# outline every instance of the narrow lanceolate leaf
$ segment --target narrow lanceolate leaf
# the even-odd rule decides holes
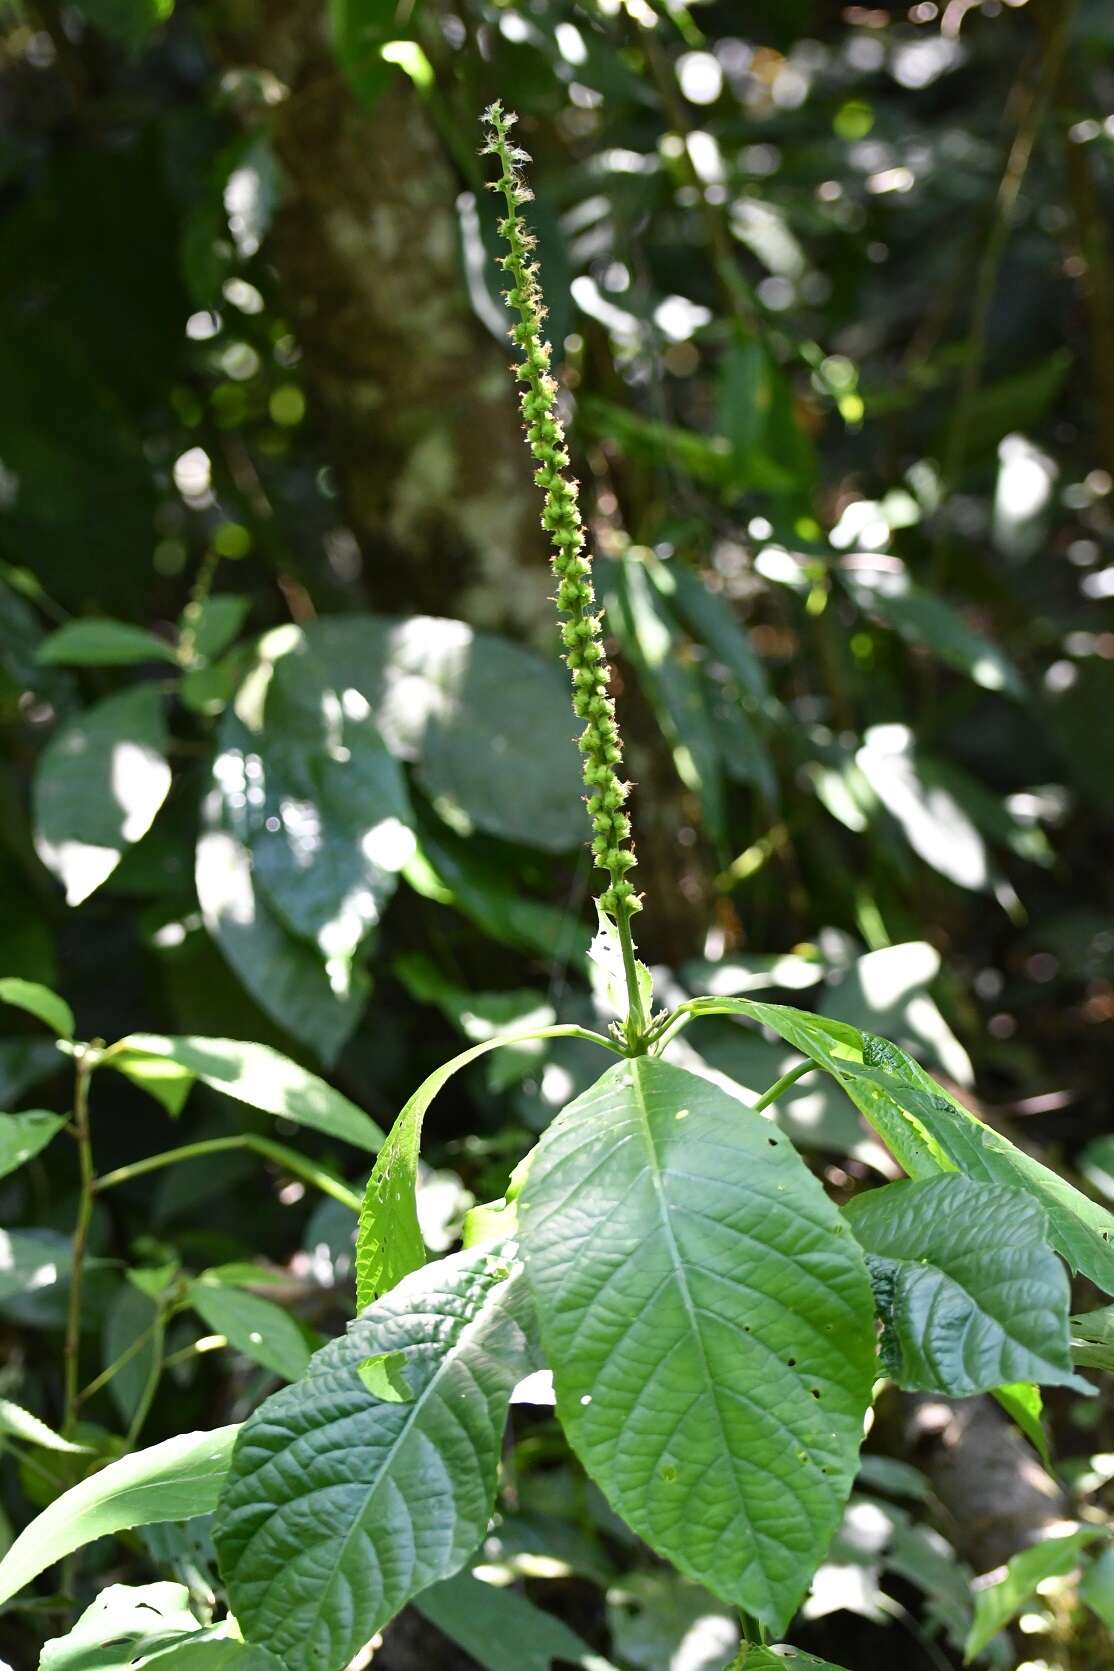
[[[240,1102],[308,1128],[315,1129],[374,1154],[384,1139],[375,1121],[325,1081],[268,1046],[242,1040],[133,1033],[106,1052],[104,1063],[134,1077],[137,1065],[154,1060],[175,1066],[186,1078],[194,1078]]]
[[[1114,1215],[976,1117],[895,1044],[849,1025],[788,1007],[744,999],[708,997],[685,1006],[693,1014],[731,1013],[743,1015],[769,1027],[834,1076],[913,1179],[954,1170],[984,1182],[997,1182],[1023,1189],[1040,1203],[1048,1218],[1048,1240],[1073,1269],[1114,1295]]]
[[[72,1010],[65,1000],[43,984],[16,977],[0,978],[0,1000],[23,1010],[41,1020],[61,1038],[72,1040],[75,1032],[75,1018]]]
[[[427,1253],[418,1222],[416,1198],[422,1127],[426,1111],[448,1079],[474,1060],[497,1047],[520,1045],[527,1041],[577,1035],[576,1026],[557,1025],[484,1040],[445,1063],[426,1079],[403,1107],[379,1153],[367,1186],[360,1215],[356,1258],[358,1311],[424,1264]]]
[[[430,1588],[415,1601],[416,1609],[487,1671],[550,1671],[554,1664],[582,1667],[582,1671],[617,1671],[612,1662],[591,1650],[562,1619],[539,1608],[517,1590],[479,1581],[466,1572]]]
[[[42,1448],[64,1453],[79,1454],[88,1452],[89,1446],[70,1442],[58,1434],[37,1416],[5,1398],[0,1398],[0,1435]]]
[[[227,1470],[237,1428],[233,1425],[206,1432],[189,1432],[114,1462],[58,1497],[21,1533],[0,1562],[0,1604],[8,1600],[45,1569],[94,1539],[138,1526],[190,1518],[213,1510]]]
[[[110,697],[73,717],[56,733],[39,761],[33,784],[33,835],[39,857],[64,885],[68,905],[77,906],[91,894],[113,873],[125,851],[148,831],[169,791],[172,773],[166,756],[169,742],[162,711],[162,698],[156,686],[144,683]]]
[[[821,1187],[777,1130],[707,1082],[655,1059],[643,1058],[616,1066],[563,1112],[541,1139],[519,1206],[524,1260],[537,1304],[545,1354],[554,1371],[558,1413],[576,1451],[617,1510],[646,1541],[688,1575],[778,1631],[790,1618],[831,1538],[853,1479],[876,1360],[872,1300],[863,1256]]]
[[[13,1172],[46,1147],[65,1124],[65,1117],[44,1110],[32,1110],[17,1114],[0,1114],[0,1178]]]
[[[39,647],[36,660],[47,665],[98,666],[122,666],[154,661],[177,662],[176,652],[170,644],[143,629],[127,623],[105,618],[71,621],[52,633]]]
[[[245,1424],[214,1525],[214,1537],[232,1608],[247,1639],[267,1644],[288,1671],[337,1671],[416,1593],[459,1569],[483,1537],[493,1502],[497,1465],[510,1390],[530,1366],[526,1332],[531,1309],[511,1250],[507,1244],[461,1253],[416,1273],[351,1324],[348,1334],[315,1354],[305,1379],[268,1399]]]
[[[965,1646],[965,1664],[983,1652],[993,1637],[1015,1617],[1045,1579],[1068,1574],[1080,1565],[1082,1551],[1090,1544],[1108,1535],[1105,1527],[1081,1526],[1066,1535],[1050,1538],[1023,1550],[1011,1558],[1006,1566],[975,1581],[975,1615]]]
[[[1019,1189],[948,1174],[932,1180],[894,1183],[858,1196],[844,1211],[866,1255],[884,1326],[883,1359],[900,1386],[962,1398],[1019,1381],[1067,1385],[1086,1392],[1093,1390],[1072,1371],[1068,1333],[1069,1284],[1065,1268],[1046,1243],[1047,1219],[1039,1204]]]

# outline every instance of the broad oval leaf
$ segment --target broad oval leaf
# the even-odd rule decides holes
[[[554,1371],[557,1407],[570,1441],[615,1508],[648,1543],[695,1580],[779,1630],[791,1616],[830,1540],[853,1479],[876,1360],[872,1301],[863,1257],[836,1210],[786,1139],[715,1086],[658,1060],[643,1057],[615,1067],[562,1113],[540,1140],[519,1205],[524,1260],[538,1307],[544,1352]]]
[[[495,636],[476,633],[462,621],[423,616],[404,618],[357,614],[319,620],[279,643],[288,651],[275,660],[275,683],[286,694],[305,679],[301,662],[312,657],[336,690],[357,692],[366,700],[382,738],[397,758],[415,761],[417,777],[434,804],[448,804],[472,826],[497,836],[554,852],[570,849],[581,839],[583,816],[579,765],[566,681],[558,668],[529,651]]]
[[[188,1290],[189,1302],[214,1332],[225,1336],[232,1347],[287,1381],[295,1381],[308,1369],[310,1350],[298,1325],[280,1306],[258,1295],[203,1277],[190,1282]]]
[[[67,904],[77,906],[107,880],[128,848],[149,830],[170,789],[172,771],[166,758],[168,743],[159,688],[151,683],[119,692],[75,716],[56,733],[40,759],[33,783],[33,830],[35,846],[41,860],[65,886]]]
[[[44,1149],[66,1122],[65,1117],[48,1111],[32,1110],[16,1114],[0,1114],[0,1178],[12,1172]]]
[[[961,1398],[1020,1381],[1067,1385],[1090,1394],[1092,1388],[1072,1371],[1068,1332],[1069,1284],[1065,1268],[1046,1243],[1047,1218],[1037,1203],[1020,1189],[949,1174],[932,1180],[893,1183],[858,1196],[844,1210],[857,1240],[865,1250],[884,1325],[883,1357],[900,1386]]]
[[[325,1081],[271,1047],[247,1041],[183,1035],[131,1034],[105,1053],[104,1064],[132,1075],[137,1064],[152,1059],[176,1066],[183,1073],[242,1103],[308,1128],[315,1129],[374,1154],[385,1139],[378,1125],[363,1111]]]
[[[185,1433],[108,1465],[57,1498],[20,1534],[0,1562],[0,1603],[8,1600],[45,1569],[94,1539],[138,1526],[206,1514],[214,1508],[228,1468],[237,1426],[231,1425],[211,1431]]]
[[[511,1253],[505,1246],[458,1254],[414,1274],[352,1324],[347,1335],[316,1353],[305,1379],[267,1399],[244,1425],[214,1524],[214,1537],[232,1608],[247,1638],[268,1645],[288,1671],[336,1671],[415,1594],[459,1569],[483,1536],[490,1515],[509,1394],[528,1366],[529,1303]]]
[[[174,647],[146,630],[127,623],[105,618],[77,620],[66,623],[42,642],[37,653],[37,660],[45,665],[123,666],[156,660],[176,663],[177,657]]]

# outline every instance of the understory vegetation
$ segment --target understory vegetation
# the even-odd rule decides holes
[[[1108,858],[1114,755],[1114,15],[1103,0],[921,0],[907,7],[681,0],[77,0],[1,12],[0,408],[0,829],[0,1667],[10,1671],[565,1671],[1114,1670],[1114,1109],[1114,902]]]

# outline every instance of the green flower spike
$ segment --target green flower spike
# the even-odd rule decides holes
[[[505,199],[505,215],[499,220],[499,232],[509,251],[498,262],[511,281],[503,297],[519,318],[509,332],[520,354],[515,374],[523,386],[520,402],[529,447],[538,464],[534,479],[544,493],[541,521],[550,538],[565,659],[570,671],[574,712],[584,725],[579,741],[593,835],[591,846],[596,865],[610,880],[596,903],[615,923],[622,949],[630,1009],[626,1029],[628,1048],[639,1049],[646,1022],[639,996],[630,919],[642,906],[627,873],[635,866],[629,817],[624,808],[630,785],[621,778],[622,746],[609,689],[610,671],[603,644],[602,617],[597,611],[576,482],[569,474],[569,458],[557,402],[557,386],[550,374],[551,347],[541,334],[545,313],[533,251],[535,242],[518,210],[533,197],[519,170],[530,157],[508,139],[516,118],[496,101],[483,115],[488,140],[482,151],[498,158],[501,176],[488,184]]]

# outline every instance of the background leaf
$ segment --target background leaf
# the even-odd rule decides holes
[[[154,685],[141,685],[105,699],[64,724],[44,752],[35,775],[33,797],[34,837],[40,858],[65,886],[67,904],[78,905],[107,880],[128,848],[147,832],[170,790],[171,772],[166,756],[169,741],[162,713],[162,697]]]

